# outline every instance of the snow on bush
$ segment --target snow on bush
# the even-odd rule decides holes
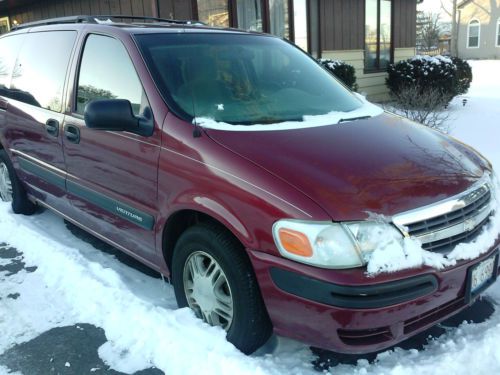
[[[340,60],[326,59],[318,59],[318,62],[334,75],[348,87],[353,91],[357,91],[358,87],[356,80],[355,69],[353,66],[346,63]]]
[[[388,66],[388,76],[386,83],[393,97],[398,98],[399,93],[409,87],[417,87],[420,94],[424,95],[431,90],[438,90],[442,97],[443,104],[446,105],[457,95],[465,93],[469,88],[472,77],[471,69],[468,63],[458,58],[452,58],[441,56],[417,56]]]
[[[368,260],[367,273],[372,276],[381,273],[386,273],[395,272],[400,270],[428,266],[439,270],[448,267],[456,265],[458,261],[469,260],[474,259],[488,251],[495,243],[498,238],[500,231],[500,181],[493,176],[491,179],[493,189],[492,200],[492,204],[495,211],[489,222],[485,226],[479,235],[472,242],[458,244],[448,255],[432,252],[423,249],[420,242],[416,239],[408,238],[401,239],[401,236],[394,231],[386,230],[387,231],[379,230],[372,233],[378,246],[371,254]],[[383,221],[388,222],[388,220],[380,217],[378,221]]]

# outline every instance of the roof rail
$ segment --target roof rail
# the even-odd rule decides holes
[[[155,17],[143,16],[118,15],[98,15],[96,16],[89,16],[95,19],[108,18],[114,18],[130,20],[137,20],[152,21],[162,23],[182,24],[191,25],[206,25],[203,22],[195,20],[180,20],[160,18]],[[100,22],[97,19],[96,22]]]
[[[60,17],[31,22],[12,26],[11,30],[13,31],[31,27],[47,25],[82,23],[88,23],[95,24],[104,23],[108,20],[114,19],[150,21],[157,23],[183,24],[188,25],[206,25],[200,21],[166,19],[162,18],[141,16],[119,15],[75,15],[77,16]]]
[[[79,16],[75,16],[61,17],[48,19],[37,21],[25,23],[17,25],[13,25],[11,28],[12,31],[32,27],[37,26],[48,25],[61,24],[84,23],[97,23],[93,17],[89,16],[77,15]]]

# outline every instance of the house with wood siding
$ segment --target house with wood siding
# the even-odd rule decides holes
[[[416,8],[418,0],[100,0],[11,0],[0,2],[0,32],[8,30],[10,26],[43,19],[75,15],[125,15],[198,20],[214,26],[229,27],[269,33],[288,39],[315,57],[343,60],[355,67],[360,91],[375,100],[386,98],[387,90],[385,86],[386,68],[389,63],[410,57],[415,54],[416,34]]]

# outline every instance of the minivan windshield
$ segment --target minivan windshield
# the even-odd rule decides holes
[[[135,36],[147,64],[165,100],[180,116],[188,118],[207,118],[233,125],[273,124],[288,121],[303,121],[304,116],[324,115],[333,112],[349,112],[360,108],[363,103],[310,57],[294,46],[278,38],[260,35],[216,32],[204,33],[185,32],[179,33],[140,34]]]

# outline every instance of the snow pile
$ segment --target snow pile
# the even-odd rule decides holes
[[[380,231],[371,233],[373,240],[377,245],[376,249],[368,256],[367,273],[372,276],[381,273],[385,273],[394,272],[406,269],[428,266],[439,270],[456,265],[458,261],[469,260],[474,259],[487,252],[494,245],[500,234],[500,204],[498,200],[500,196],[500,183],[498,179],[494,178],[491,183],[494,190],[492,197],[492,205],[495,211],[489,222],[484,227],[479,235],[472,241],[468,243],[462,243],[458,245],[446,256],[442,254],[428,251],[423,249],[420,242],[415,239],[407,238],[401,239],[401,236],[390,228],[384,231]]]
[[[222,329],[209,326],[194,316],[189,308],[177,309],[172,288],[158,279],[148,277],[118,262],[112,257],[75,238],[65,227],[62,219],[49,212],[30,217],[13,215],[9,204],[0,202],[0,243],[5,242],[22,252],[27,266],[38,266],[34,273],[23,272],[7,277],[0,271],[0,354],[14,344],[27,341],[50,329],[85,322],[104,329],[108,341],[99,348],[99,356],[115,370],[130,373],[154,366],[169,374],[198,374],[201,370],[206,373],[219,374],[264,374],[263,366],[272,369],[266,373],[280,374],[296,368],[295,373],[313,373],[311,363],[312,355],[306,346],[290,340],[271,359],[267,356],[253,358],[246,356],[225,340],[225,333]],[[8,294],[15,292],[21,295],[15,300],[3,298]]]
[[[347,120],[352,118],[367,117],[374,117],[382,114],[384,110],[378,106],[369,102],[360,94],[354,93],[362,103],[361,107],[349,112],[342,112],[334,111],[324,115],[304,116],[302,121],[291,121],[269,124],[241,125],[234,125],[223,122],[218,122],[211,118],[201,117],[197,117],[193,119],[193,123],[208,129],[231,131],[266,131],[287,130],[309,128],[331,125],[336,125],[342,120]]]

